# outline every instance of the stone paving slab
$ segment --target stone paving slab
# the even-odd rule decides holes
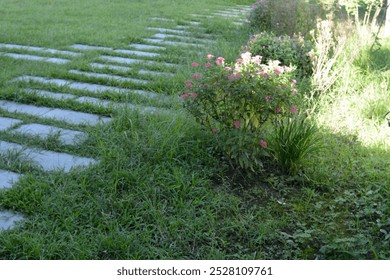
[[[129,44],[129,46],[140,50],[166,50],[166,48],[164,47],[151,45],[143,44]]]
[[[215,16],[200,14],[191,14],[191,16],[196,17],[204,18],[213,19],[214,17]]]
[[[46,48],[32,46],[28,46],[13,44],[6,44],[0,43],[0,48],[13,49],[23,50],[32,51],[36,51],[51,54],[56,54],[70,56],[77,56],[82,55],[79,53],[75,53],[77,52],[59,50]]]
[[[27,105],[9,101],[0,101],[0,108],[12,113],[23,113],[39,117],[48,118],[66,122],[67,123],[79,125],[82,124],[94,125],[111,121],[111,118],[99,116],[94,114],[79,112],[63,109],[56,109],[45,107],[40,107],[32,105]]]
[[[19,222],[23,220],[24,219],[22,215],[16,213],[11,211],[3,210],[4,211],[0,211],[0,231],[4,230],[8,230],[13,228],[17,222]]]
[[[199,47],[201,48],[206,46],[204,44],[179,42],[166,40],[160,39],[154,39],[150,38],[148,39],[143,39],[147,42],[150,43],[167,45],[171,46],[184,47]]]
[[[58,135],[58,140],[62,143],[68,145],[78,145],[87,139],[87,134],[83,132],[67,129],[60,128],[47,125],[32,123],[30,124],[23,125],[18,128],[13,130],[13,132],[34,136],[38,136],[42,138],[47,138],[53,135]]]
[[[50,118],[61,121],[77,125],[83,124],[94,125],[101,123],[111,122],[111,118],[107,117],[103,117],[98,115],[88,113],[72,111],[71,110],[59,109],[55,109],[46,113],[44,117]]]
[[[86,51],[84,50],[103,51],[111,51],[114,49],[112,48],[99,46],[95,46],[80,44],[73,44],[71,47],[74,49],[81,50]]]
[[[15,183],[19,180],[22,175],[10,171],[2,170],[0,168],[0,189],[7,189],[12,187],[14,183]]]
[[[26,89],[26,93],[34,93],[40,95],[40,96],[54,99],[58,99],[59,98],[55,95],[66,96],[68,100],[69,99],[82,103],[83,100],[87,100],[85,95],[80,97],[80,96],[72,94],[55,92],[43,90],[33,89]],[[154,98],[158,97],[161,98],[161,97],[162,96],[157,93],[149,91],[132,89],[127,89],[119,92],[121,93],[132,94],[136,94],[147,97]],[[93,99],[101,100],[102,99],[94,98]],[[96,104],[98,103],[96,102],[90,102]],[[111,100],[106,102],[111,103]],[[106,101],[102,101],[103,104]]]
[[[67,59],[58,58],[46,57],[31,55],[22,54],[12,53],[8,53],[0,52],[0,56],[1,55],[9,57],[16,59],[21,59],[34,61],[38,61],[54,63],[59,64],[65,64],[71,61]]]
[[[191,32],[186,31],[182,30],[172,29],[167,28],[151,27],[147,27],[147,30],[153,30],[161,32],[177,34],[191,36]]]
[[[203,38],[194,37],[192,32],[186,31],[186,29],[193,28],[195,27],[181,25],[177,25],[175,29],[151,27],[146,28],[150,30],[160,31],[159,32],[167,35],[167,37],[168,37],[187,40],[189,39],[194,40],[202,40],[205,42],[209,42],[211,41]],[[200,27],[196,27],[196,30],[198,30],[198,32],[201,32],[201,37],[204,37],[209,38],[214,37],[210,34],[204,33],[205,29]]]
[[[0,153],[10,152],[14,151],[20,153],[24,157],[30,160],[39,166],[45,171],[57,171],[61,170],[67,173],[73,168],[82,167],[86,167],[90,165],[100,163],[97,160],[68,154],[44,150],[39,150],[25,147],[21,145],[0,140]]]
[[[97,51],[101,50],[104,51],[108,51],[120,54],[134,55],[138,56],[153,57],[158,57],[161,55],[158,53],[149,52],[141,51],[130,50],[120,49],[115,49],[106,47],[94,46],[86,45],[76,44],[71,46],[73,48],[81,50],[90,50]]]
[[[24,90],[26,93],[35,94],[39,96],[53,99],[60,100],[67,100],[74,99],[75,97],[75,95],[70,94],[66,93],[62,93],[52,92],[44,90],[40,90],[27,88],[28,89],[24,89]]]
[[[69,73],[80,75],[88,77],[97,78],[102,78],[112,80],[119,82],[128,82],[140,84],[147,84],[150,82],[146,80],[144,80],[131,78],[127,78],[122,76],[116,75],[106,74],[90,72],[75,70],[69,70]]]
[[[151,20],[156,21],[174,22],[176,21],[171,19],[166,18],[156,17],[152,17]],[[202,23],[200,22],[195,20],[191,20],[187,22],[190,25],[199,25]]]
[[[21,76],[13,80],[16,81],[29,81],[38,82],[47,85],[66,86],[72,89],[81,90],[86,90],[97,93],[102,92],[112,92],[121,93],[128,92],[128,90],[117,87],[101,85],[97,84],[86,83],[70,81],[71,80],[57,79],[47,78],[35,76]]]
[[[138,71],[138,73],[143,75],[160,76],[169,76],[173,77],[175,75],[172,73],[156,71],[142,69]]]
[[[111,101],[92,97],[84,96],[83,96],[76,99],[74,100],[76,101],[83,104],[91,104],[96,105],[107,108],[111,106],[117,106],[118,103]]]
[[[17,119],[10,118],[4,117],[0,117],[0,131],[3,131],[8,129],[17,124],[22,123],[22,121]]]
[[[193,37],[177,35],[174,35],[166,33],[157,33],[153,35],[154,38],[161,39],[175,39],[191,41],[195,41],[203,43],[212,43],[213,41],[206,39],[197,38]]]
[[[114,50],[114,53],[124,54],[131,55],[141,56],[150,57],[159,57],[160,55],[161,54],[150,52],[141,51],[129,50]]]
[[[106,69],[118,71],[123,72],[128,72],[133,70],[134,69],[129,67],[123,66],[113,65],[109,64],[95,63],[91,63],[89,64],[92,68],[97,69]],[[150,70],[140,69],[140,70],[136,72],[139,74],[145,74],[155,76],[165,76],[163,75],[173,76],[173,73],[163,72]]]
[[[39,117],[43,116],[50,111],[54,109],[51,108],[34,106],[35,105],[29,105],[8,101],[1,101],[0,99],[0,108],[12,113],[22,113]]]
[[[162,62],[158,62],[150,60],[144,60],[128,58],[113,56],[109,56],[104,55],[100,56],[100,59],[107,61],[116,63],[132,65],[133,64],[153,65],[158,65],[172,67],[176,67],[179,65],[175,64]]]
[[[93,68],[98,69],[106,69],[119,71],[124,72],[128,72],[132,70],[132,68],[124,66],[113,65],[100,63],[92,63],[88,64]]]

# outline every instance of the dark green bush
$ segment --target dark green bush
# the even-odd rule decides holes
[[[248,41],[247,45],[243,47],[243,51],[249,51],[253,56],[258,55],[262,56],[262,62],[267,63],[271,60],[276,60],[280,61],[282,65],[293,66],[297,67],[297,75],[308,76],[312,74],[312,66],[310,57],[310,53],[313,49],[313,45],[309,40],[305,40],[303,36],[294,34],[293,36],[284,35],[282,36],[277,36],[270,32],[261,32],[263,33],[256,34]]]
[[[250,27],[252,28],[254,32],[271,31],[275,34],[280,35],[286,34],[288,35],[292,35],[299,32],[308,36],[310,31],[316,27],[317,18],[321,18],[324,17],[325,13],[320,1],[312,0],[260,0],[252,5],[252,9],[248,17]]]

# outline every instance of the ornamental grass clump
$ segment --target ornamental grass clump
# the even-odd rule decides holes
[[[269,156],[268,149],[267,137],[274,126],[285,118],[298,113],[299,96],[296,87],[296,82],[292,77],[292,68],[281,65],[279,61],[271,61],[263,65],[261,56],[252,56],[250,52],[245,52],[233,63],[225,63],[225,58],[208,55],[204,63],[192,63],[194,71],[191,78],[186,81],[186,89],[181,96],[187,109],[203,127],[213,133],[216,146],[223,152],[230,163],[255,172],[263,170],[265,158]]]
[[[281,171],[287,174],[296,175],[302,170],[308,157],[315,154],[320,150],[324,148],[321,137],[316,126],[303,116],[295,116],[297,117],[283,120],[276,128],[269,149],[270,153],[277,163]]]

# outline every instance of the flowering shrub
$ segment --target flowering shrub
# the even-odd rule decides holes
[[[262,169],[264,156],[268,155],[267,148],[267,131],[277,122],[288,116],[296,114],[299,110],[297,106],[298,92],[296,88],[296,81],[291,78],[292,68],[280,65],[279,61],[270,61],[264,65],[260,56],[252,56],[250,52],[246,52],[234,63],[226,64],[224,58],[208,55],[206,61],[202,64],[194,62],[192,65],[195,71],[191,78],[186,81],[186,89],[182,95],[185,106],[198,122],[215,135],[217,145],[234,163],[238,163],[241,167],[257,171]]]
[[[276,36],[271,32],[261,32],[261,33],[253,35],[251,39],[248,41],[247,45],[243,47],[243,51],[248,51],[255,55],[261,55],[264,62],[268,62],[270,60],[278,60],[285,65],[295,65],[299,73],[306,76],[310,76],[312,73],[312,65],[309,53],[313,50],[313,44],[309,41],[304,39],[304,37],[299,34],[295,34],[291,36],[286,35],[282,36]]]

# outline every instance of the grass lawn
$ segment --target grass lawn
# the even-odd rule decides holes
[[[27,162],[18,161],[16,155],[1,155],[0,168],[27,174],[12,189],[0,191],[0,209],[14,210],[27,216],[21,226],[0,233],[0,259],[390,259],[390,130],[382,117],[390,107],[389,91],[390,85],[390,41],[383,41],[381,51],[364,50],[348,69],[348,78],[330,95],[318,99],[313,117],[319,126],[326,149],[319,155],[309,159],[305,171],[305,178],[284,176],[275,170],[256,177],[231,169],[212,152],[210,134],[202,130],[189,115],[184,112],[176,98],[191,72],[190,64],[210,53],[232,60],[238,56],[238,50],[248,39],[250,31],[246,26],[239,27],[222,18],[197,18],[207,34],[215,36],[215,43],[197,51],[191,48],[168,47],[156,61],[175,63],[180,65],[174,77],[157,79],[147,85],[124,85],[133,88],[153,91],[159,94],[159,98],[150,99],[134,95],[104,94],[104,98],[119,102],[130,102],[144,106],[153,106],[172,110],[173,114],[146,114],[128,109],[117,110],[67,101],[55,101],[24,93],[18,84],[8,82],[17,76],[32,75],[66,79],[80,79],[67,71],[71,69],[88,70],[88,62],[101,53],[91,52],[64,65],[51,65],[47,63],[14,59],[0,55],[0,99],[94,113],[112,117],[112,123],[95,127],[67,124],[63,122],[13,114],[0,110],[0,116],[17,117],[27,122],[37,122],[86,131],[89,136],[86,142],[76,147],[29,137],[18,137],[8,132],[0,132],[0,140],[100,159],[100,163],[85,170],[75,170],[66,174],[59,172],[43,172]],[[103,1],[48,0],[26,1],[0,0],[0,43],[25,45],[68,50],[75,43],[125,49],[129,43],[138,43],[155,33],[148,26],[172,28],[193,18],[190,14],[208,14],[236,5],[251,5],[251,0],[160,0],[131,1],[125,0]],[[170,18],[174,22],[152,21],[151,17]],[[103,80],[85,78],[85,82],[103,83]],[[81,96],[88,93],[67,89],[70,93]],[[167,70],[162,66],[154,66],[153,70]],[[194,27],[195,36],[203,36]],[[54,86],[49,90],[65,90]],[[140,78],[133,71],[131,77]]]

